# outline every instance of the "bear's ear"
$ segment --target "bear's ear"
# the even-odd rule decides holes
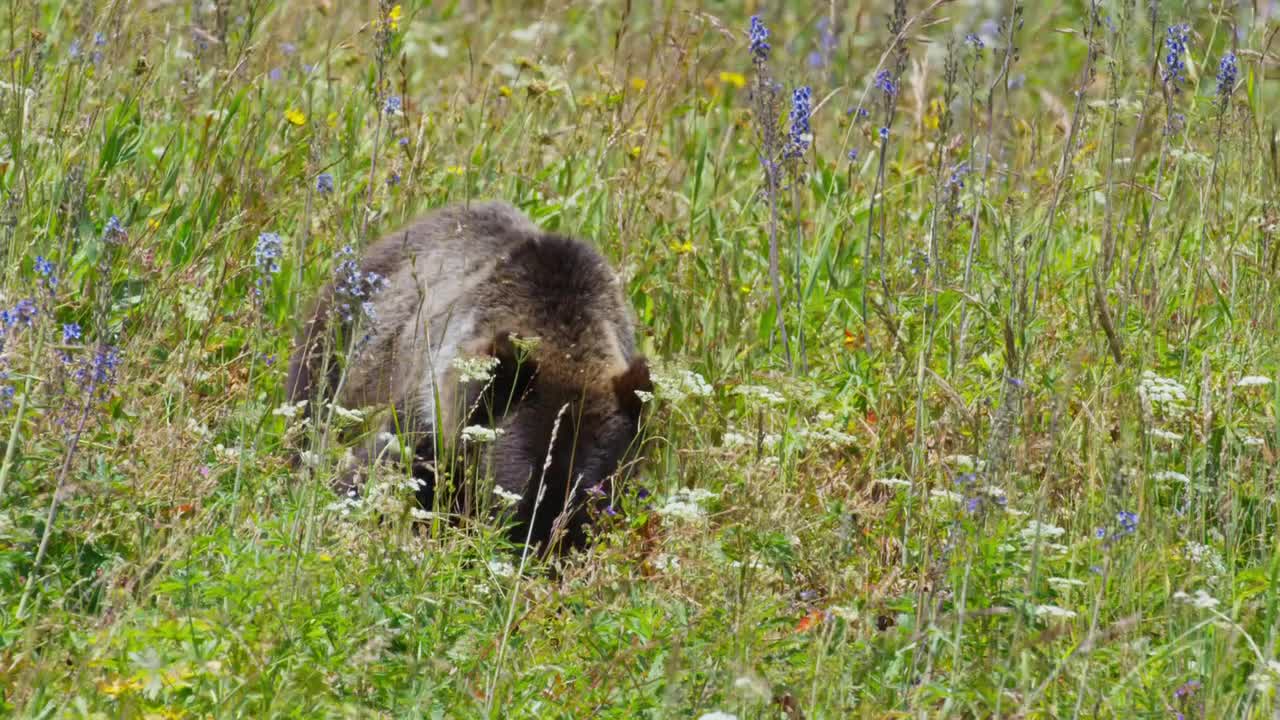
[[[651,394],[654,388],[652,381],[648,364],[645,358],[637,356],[631,362],[627,369],[613,378],[613,388],[621,409],[634,419],[639,419],[643,406],[643,400],[637,392]]]

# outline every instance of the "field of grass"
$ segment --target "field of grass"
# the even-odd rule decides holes
[[[1280,677],[1280,193],[1277,122],[1280,7],[1271,2],[934,0],[428,2],[11,0],[0,11],[0,629],[0,714],[36,718],[407,717],[445,718],[1278,717]],[[596,241],[622,273],[658,376],[641,469],[597,522],[591,546],[550,565],[520,554],[493,523],[424,521],[392,468],[357,502],[329,490],[340,447],[297,471],[286,450],[302,431],[283,399],[283,372],[303,311],[346,256],[427,209],[475,198],[506,198],[545,227]]]

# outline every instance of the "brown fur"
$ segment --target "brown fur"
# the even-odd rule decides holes
[[[429,486],[425,495],[434,495],[434,474],[426,469],[443,449],[453,458],[460,428],[472,424],[491,425],[505,432],[483,455],[498,487],[521,495],[514,535],[548,545],[559,528],[578,542],[585,519],[582,500],[590,488],[608,491],[609,480],[637,433],[641,406],[635,390],[652,390],[646,363],[635,354],[634,325],[619,279],[599,253],[583,242],[541,231],[512,206],[497,202],[443,208],[376,242],[364,255],[360,270],[385,276],[388,285],[372,299],[375,322],[364,320],[352,328],[334,310],[342,301],[332,285],[325,288],[298,338],[287,381],[288,399],[322,401],[335,397],[342,407],[391,406],[396,418],[381,429],[398,429],[421,458],[414,470]],[[492,383],[460,383],[453,360],[486,355],[500,360]],[[333,348],[335,332],[355,348],[342,373]],[[539,339],[527,355],[512,337]],[[545,488],[535,516],[540,479]],[[554,448],[550,442],[559,417]]]

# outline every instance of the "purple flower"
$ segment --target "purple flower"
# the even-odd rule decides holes
[[[282,69],[279,67],[273,67],[268,73],[268,79],[273,82],[278,82],[282,77]]]
[[[882,126],[878,132],[879,137],[883,140],[887,140],[889,136],[890,132],[888,126]]]
[[[51,262],[42,256],[37,256],[34,265],[34,269],[37,274],[43,277],[50,286],[57,285],[57,280],[54,267]]]
[[[282,42],[279,47],[282,53],[287,56],[292,55],[296,52],[296,47],[294,44],[287,42]]]
[[[859,152],[857,148],[853,148],[848,151],[847,156],[850,162],[856,162],[859,156]]]
[[[402,101],[399,95],[392,95],[387,98],[384,104],[384,113],[389,114],[396,114],[401,112],[402,108]]]
[[[63,344],[68,344],[74,341],[81,339],[82,335],[82,330],[80,325],[74,322],[64,324],[62,328],[63,340]]]
[[[1136,532],[1138,523],[1139,517],[1136,513],[1125,511],[1119,511],[1116,516],[1116,520],[1120,527],[1120,534],[1125,535],[1130,535]]]
[[[322,173],[317,176],[316,183],[316,190],[322,194],[329,194],[333,192],[335,186],[333,176],[328,173]]]
[[[254,252],[255,264],[260,274],[264,276],[275,274],[280,271],[279,259],[282,254],[282,240],[278,234],[271,232],[263,232],[259,236]]]
[[[754,62],[759,63],[767,62],[771,48],[768,40],[770,33],[758,15],[754,15],[750,18],[749,37],[751,54]]]
[[[1186,80],[1185,71],[1185,58],[1189,37],[1189,24],[1183,23],[1168,28],[1166,32],[1165,45],[1166,52],[1165,59],[1165,67],[1162,73],[1163,82],[1171,87],[1173,92],[1177,92],[1180,84]]]
[[[792,106],[790,113],[790,129],[789,144],[785,154],[787,158],[794,159],[803,156],[812,143],[812,133],[810,124],[811,112],[811,89],[807,85],[793,91]]]
[[[977,51],[981,51],[985,46],[984,42],[976,33],[967,33],[964,39],[964,43],[972,47]]]
[[[873,82],[874,87],[884,93],[885,97],[893,97],[897,95],[899,89],[892,76],[888,70],[880,70],[876,75]]]
[[[1228,52],[1221,59],[1217,76],[1217,94],[1225,101],[1233,91],[1237,81],[1239,68],[1237,58],[1234,52]]]
[[[128,235],[127,231],[122,224],[117,216],[113,215],[108,220],[104,228],[103,235],[103,239],[109,242],[115,242],[127,239]]]

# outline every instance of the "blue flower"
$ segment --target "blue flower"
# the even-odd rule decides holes
[[[105,46],[107,42],[105,35],[101,32],[95,32],[94,37],[94,42],[95,46]]]
[[[853,148],[848,151],[847,156],[850,162],[856,162],[859,156],[859,152],[857,148]]]
[[[104,228],[103,234],[103,238],[109,242],[127,239],[127,232],[117,216],[112,215],[108,220]]]
[[[282,42],[279,47],[282,53],[287,56],[292,55],[296,52],[296,47],[294,44],[287,42]]]
[[[1119,534],[1124,535],[1130,535],[1136,532],[1138,523],[1139,517],[1136,513],[1125,511],[1119,511],[1116,516],[1116,520],[1120,527]]]
[[[79,40],[75,40],[69,45],[68,52],[69,56],[73,59],[78,59],[82,53],[81,44]]]
[[[282,253],[282,240],[278,234],[271,232],[262,232],[259,237],[254,253],[256,267],[261,275],[275,274],[280,270],[279,259]]]
[[[953,169],[947,182],[947,186],[953,188],[960,189],[964,189],[964,177],[968,174],[969,170],[967,163],[962,162]],[[1006,379],[1021,388],[1021,381],[1015,378],[1007,377]]]
[[[401,137],[398,141],[399,146],[403,148],[408,146],[410,141],[407,137]]]
[[[83,365],[75,372],[75,377],[83,390],[104,393],[114,382],[117,370],[120,364],[120,355],[118,349],[109,345],[104,345],[99,347],[87,365]]]
[[[876,75],[873,82],[874,87],[882,91],[886,97],[893,97],[897,95],[899,89],[892,76],[888,70],[880,70]]]
[[[1225,101],[1233,91],[1238,77],[1238,61],[1234,52],[1228,52],[1221,59],[1217,76],[1217,94]]]
[[[316,183],[316,190],[322,194],[328,194],[333,192],[335,186],[333,176],[328,173],[322,173],[317,176]]]
[[[887,141],[890,133],[888,126],[882,126],[878,132],[880,138]]]
[[[375,294],[387,286],[386,278],[375,272],[363,272],[360,268],[353,249],[348,244],[338,254],[339,263],[335,273],[336,277],[334,284],[338,310],[345,323],[355,320],[355,310],[358,306],[366,318],[376,322],[372,305],[369,301]]]
[[[807,85],[793,91],[792,102],[792,108],[790,112],[790,126],[789,143],[785,156],[792,159],[801,157],[808,149],[812,142],[812,132],[810,124],[811,112],[811,89]]]
[[[283,70],[279,67],[273,67],[268,73],[268,79],[273,82],[278,82],[282,78]]]
[[[62,328],[63,340],[64,344],[73,342],[82,338],[82,330],[79,323],[65,323]]]
[[[57,279],[54,273],[55,269],[51,262],[42,256],[37,256],[35,260],[34,267],[36,273],[44,277],[50,285],[57,285]]]
[[[768,41],[770,33],[761,20],[759,15],[753,15],[750,19],[749,37],[750,45],[750,52],[754,61],[758,63],[765,63],[768,59],[771,47]]]
[[[399,173],[393,170],[388,177],[386,181],[389,187],[394,187],[398,185],[401,181],[401,177]]]
[[[384,113],[389,114],[396,114],[401,112],[402,108],[402,101],[399,95],[392,95],[387,98],[384,104]]]
[[[975,33],[967,33],[963,42],[978,51],[984,49],[985,45],[984,41]]]
[[[1166,52],[1165,59],[1165,67],[1162,73],[1163,82],[1170,86],[1173,92],[1177,92],[1181,83],[1185,82],[1186,78],[1185,72],[1186,68],[1185,61],[1189,37],[1189,24],[1183,23],[1168,28],[1166,32],[1165,45]]]
[[[6,312],[2,323],[8,327],[15,327],[24,326],[31,327],[37,314],[37,309],[33,300],[29,298],[19,301],[11,310]]]

